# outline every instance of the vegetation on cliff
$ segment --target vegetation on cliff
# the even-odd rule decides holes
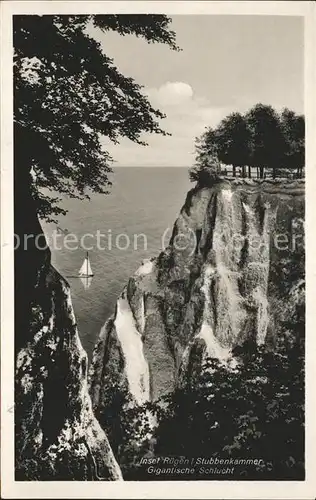
[[[203,178],[215,178],[227,170],[226,168],[222,169],[220,165],[232,166],[232,174],[235,178],[238,169],[242,177],[252,177],[251,167],[255,168],[257,177],[263,178],[266,172],[271,172],[273,177],[287,175],[287,171],[301,178],[305,160],[305,120],[303,115],[298,115],[294,112],[285,108],[279,114],[269,105],[257,104],[243,115],[235,112],[223,119],[215,129],[208,127],[201,137],[196,137],[196,165],[190,170],[190,176],[193,181],[199,180],[203,182]]]
[[[282,339],[277,349],[271,353],[253,346],[253,351],[247,345],[244,351],[238,352],[245,360],[233,370],[228,370],[215,359],[209,359],[205,366],[205,371],[189,386],[176,392],[167,398],[167,407],[160,415],[160,424],[156,434],[155,454],[192,457],[204,457],[261,459],[263,463],[254,468],[236,468],[233,479],[304,479],[304,341],[300,331],[295,339],[287,340]],[[209,479],[218,479],[216,475]]]

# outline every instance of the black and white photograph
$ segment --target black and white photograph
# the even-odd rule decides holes
[[[214,484],[224,499],[226,485],[251,484],[263,485],[276,484],[273,499],[287,486],[288,498],[303,498],[307,475],[306,434],[306,354],[313,351],[305,332],[306,251],[305,246],[306,214],[305,180],[315,166],[305,154],[309,111],[306,100],[307,14],[315,15],[314,2],[279,2],[293,5],[293,11],[250,13],[255,2],[248,2],[249,12],[228,13],[227,5],[240,2],[198,2],[200,9],[194,10],[193,2],[158,2],[161,8],[137,8],[138,1],[115,11],[115,2],[99,2],[94,11],[88,2],[25,2],[11,14],[11,47],[5,53],[12,70],[11,91],[3,108],[11,102],[12,116],[3,128],[12,130],[12,165],[2,162],[2,194],[12,189],[12,214],[2,200],[2,217],[11,228],[2,241],[2,322],[2,363],[12,363],[12,383],[2,374],[5,418],[12,422],[12,482],[18,484],[20,495],[29,485],[42,483],[46,497],[53,498],[57,483],[99,482],[125,483],[126,499],[130,487],[158,485],[147,498],[159,493],[163,483],[205,486],[204,498],[212,498]],[[226,5],[225,13],[206,11],[213,3]],[[11,275],[3,256],[12,253]],[[190,4],[193,12],[181,13],[181,4]],[[105,484],[101,496],[110,498]]]

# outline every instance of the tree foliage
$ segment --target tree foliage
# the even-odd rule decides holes
[[[250,131],[247,122],[240,113],[233,113],[224,118],[216,130],[216,134],[215,135],[218,146],[218,155],[219,161],[225,164],[234,166],[233,167],[234,176],[236,172],[236,167],[241,167],[245,175],[244,168],[249,165],[250,153]]]
[[[203,182],[207,177],[208,172],[212,172],[214,178],[214,164],[232,166],[233,176],[236,176],[236,167],[240,167],[241,173],[244,178],[247,174],[248,165],[248,176],[251,177],[251,167],[255,167],[260,178],[264,177],[265,171],[271,170],[273,177],[285,175],[285,170],[295,171],[298,177],[302,176],[303,168],[305,164],[305,120],[303,115],[297,115],[295,112],[285,109],[279,114],[270,106],[259,103],[251,108],[248,112],[243,115],[239,113],[232,113],[222,120],[216,128],[208,127],[201,137],[196,139],[196,164],[190,172],[190,180]],[[216,174],[222,170],[217,167]]]
[[[261,178],[263,177],[264,167],[272,168],[275,173],[277,166],[282,167],[285,150],[285,139],[278,114],[271,106],[256,104],[247,114],[245,118],[247,124],[250,130],[250,162],[252,166],[259,168]]]
[[[215,180],[218,176],[220,172],[220,167],[216,137],[216,133],[211,127],[203,133],[201,137],[197,137],[195,141],[196,157],[196,165],[190,170],[189,174],[191,181],[210,181],[211,179]]]
[[[131,78],[121,74],[110,57],[103,52],[101,46],[91,35],[91,30],[115,31],[122,35],[131,34],[144,38],[149,43],[165,43],[176,51],[175,33],[169,29],[170,19],[163,15],[145,15],[24,15],[14,16],[13,36],[14,46],[14,92],[15,168],[18,177],[20,169],[32,170],[36,175],[36,186],[33,190],[33,195],[37,202],[38,213],[42,216],[56,215],[64,211],[56,204],[58,198],[40,193],[42,188],[72,197],[88,197],[89,190],[99,193],[106,193],[109,185],[108,174],[111,169],[112,158],[100,143],[101,136],[117,144],[121,136],[139,144],[145,144],[141,137],[142,132],[166,133],[160,128],[158,121],[165,116],[158,110],[153,108],[142,92],[142,87]]]
[[[300,174],[305,164],[305,121],[303,115],[297,115],[292,111],[286,108],[282,111],[281,118],[281,125],[285,139],[285,165],[291,169],[297,169]]]
[[[162,454],[192,457],[206,457],[213,456],[223,458],[261,458],[263,463],[254,468],[235,468],[236,477],[248,479],[302,479],[304,475],[304,405],[303,358],[302,348],[296,342],[291,346],[286,346],[273,353],[258,349],[233,371],[228,371],[215,359],[210,359],[206,365],[203,375],[189,388],[177,391],[170,399],[170,403],[157,431],[156,455]]]

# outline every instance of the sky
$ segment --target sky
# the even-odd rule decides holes
[[[99,30],[94,30],[93,35],[100,42],[105,53],[114,59],[114,63],[123,74],[131,77],[144,86],[143,92],[147,94],[153,107],[157,107],[168,116],[159,123],[163,129],[171,133],[171,137],[149,134],[142,137],[150,145],[143,147],[124,139],[116,146],[106,143],[106,147],[116,161],[116,166],[182,166],[187,168],[194,163],[194,140],[209,126],[215,126],[228,114],[233,111],[245,112],[256,103],[270,104],[278,110],[286,107],[303,114],[304,36],[304,18],[289,16],[217,15],[180,15],[172,17],[171,29],[176,32],[176,41],[183,51],[177,52],[162,44],[149,44],[144,40],[131,35],[123,36],[110,32],[104,34]]]

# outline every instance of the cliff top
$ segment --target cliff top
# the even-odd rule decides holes
[[[247,187],[252,188],[258,188],[270,193],[276,193],[280,192],[290,194],[303,194],[305,187],[305,178],[293,179],[277,177],[278,178],[268,178],[264,179],[256,178],[235,178],[223,176],[222,177],[205,179],[201,182],[198,182],[192,191],[196,191],[205,188],[221,188],[228,185],[234,188],[240,188],[242,189]]]

